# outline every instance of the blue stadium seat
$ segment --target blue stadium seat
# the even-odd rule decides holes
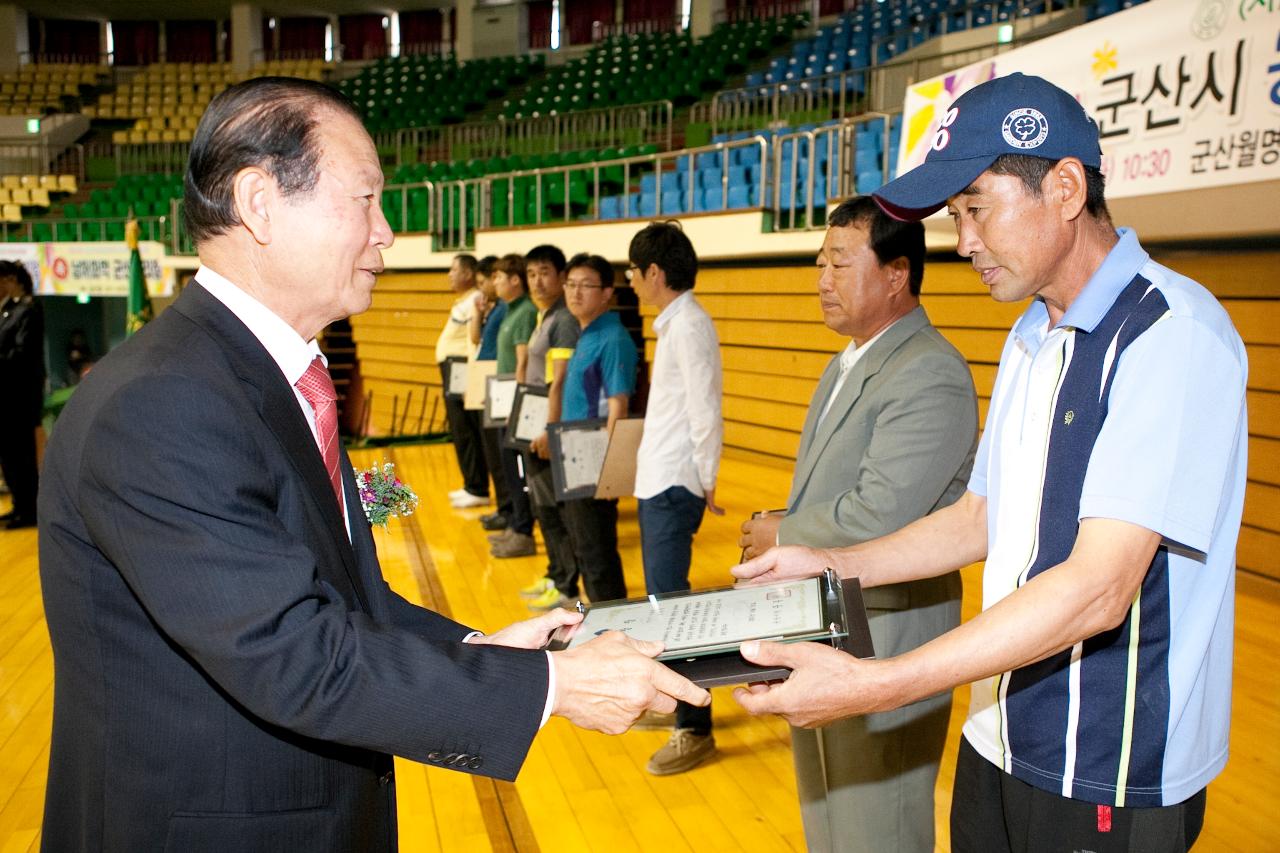
[[[718,186],[706,188],[699,193],[697,197],[697,204],[695,209],[701,211],[709,211],[720,210],[723,206],[722,201],[724,196],[722,187]]]
[[[655,194],[640,193],[638,209],[640,217],[652,217],[656,215],[657,209],[657,198]]]
[[[668,214],[686,212],[686,194],[678,190],[664,191],[661,198],[662,204],[662,214]]]
[[[661,188],[663,193],[680,191],[680,182],[679,178],[680,174],[686,173],[687,170],[681,169],[679,173],[670,171],[661,173]]]
[[[869,147],[868,148],[858,147],[855,152],[854,172],[859,174],[865,172],[879,169],[881,161],[879,152]]]
[[[881,187],[884,182],[881,172],[878,170],[857,173],[855,188],[858,194],[867,194]]]
[[[714,186],[721,186],[724,173],[720,168],[708,168],[701,169],[696,173],[697,177],[697,184],[699,188],[704,189]]]
[[[755,206],[759,204],[760,193],[759,186],[749,185],[730,186],[728,197],[728,208],[742,208]]]
[[[604,196],[600,198],[598,210],[598,215],[600,219],[616,219],[621,217],[621,199],[616,196]]]
[[[654,173],[649,173],[641,176],[641,194],[655,195],[657,191],[658,181],[658,176]]]

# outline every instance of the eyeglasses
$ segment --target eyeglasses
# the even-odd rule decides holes
[[[625,274],[626,279],[629,281],[633,280],[635,273],[639,272],[641,268],[632,262],[629,266]]]
[[[603,285],[599,284],[593,284],[580,281],[570,280],[565,283],[564,288],[567,291],[586,290],[603,289]]]

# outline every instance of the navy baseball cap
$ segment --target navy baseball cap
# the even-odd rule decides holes
[[[1087,166],[1101,168],[1101,155],[1098,126],[1070,94],[1040,77],[1015,73],[980,84],[956,99],[943,118],[924,162],[871,194],[885,212],[898,220],[913,221],[923,219],[944,206],[947,200],[969,186],[1003,154],[1023,154],[1057,161],[1067,157],[1077,157]]]

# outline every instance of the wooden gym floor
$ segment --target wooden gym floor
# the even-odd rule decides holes
[[[555,717],[538,736],[517,783],[508,784],[397,760],[402,851],[499,851],[780,851],[804,849],[785,724],[746,716],[726,689],[717,689],[714,703],[718,755],[689,773],[657,779],[643,771],[649,755],[666,740],[663,732],[633,732],[616,738],[583,732]],[[390,458],[423,499],[419,513],[376,534],[385,575],[397,592],[480,629],[494,629],[528,614],[516,591],[542,573],[542,558],[492,560],[477,519],[483,510],[452,511],[445,495],[461,483],[449,444],[353,453],[357,466]],[[1241,572],[1238,578],[1232,757],[1224,773],[1210,787],[1206,823],[1197,851],[1280,851],[1280,655],[1275,638],[1280,619],[1280,583]],[[0,532],[0,853],[38,850],[52,706],[52,659],[39,596],[35,531]],[[726,584],[728,566],[737,561],[736,528],[751,511],[779,505],[788,491],[789,471],[732,458],[723,461],[718,497],[729,513],[723,518],[708,516],[696,541],[693,571],[694,586]],[[938,850],[949,850],[946,818],[959,729],[969,693],[957,690],[952,725],[936,796]],[[634,501],[623,501],[619,537],[631,594],[643,593]],[[965,616],[976,611],[981,590],[978,566],[965,571]]]

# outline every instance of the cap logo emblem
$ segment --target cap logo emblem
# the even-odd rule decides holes
[[[1015,148],[1026,150],[1037,148],[1047,139],[1049,129],[1048,122],[1044,115],[1034,108],[1026,107],[1013,110],[1004,119],[1002,125],[1002,134],[1007,144]]]
[[[936,151],[941,151],[946,148],[950,140],[949,126],[954,123],[958,115],[958,108],[952,107],[946,113],[940,123],[939,128],[934,138],[932,145],[932,149]]]

